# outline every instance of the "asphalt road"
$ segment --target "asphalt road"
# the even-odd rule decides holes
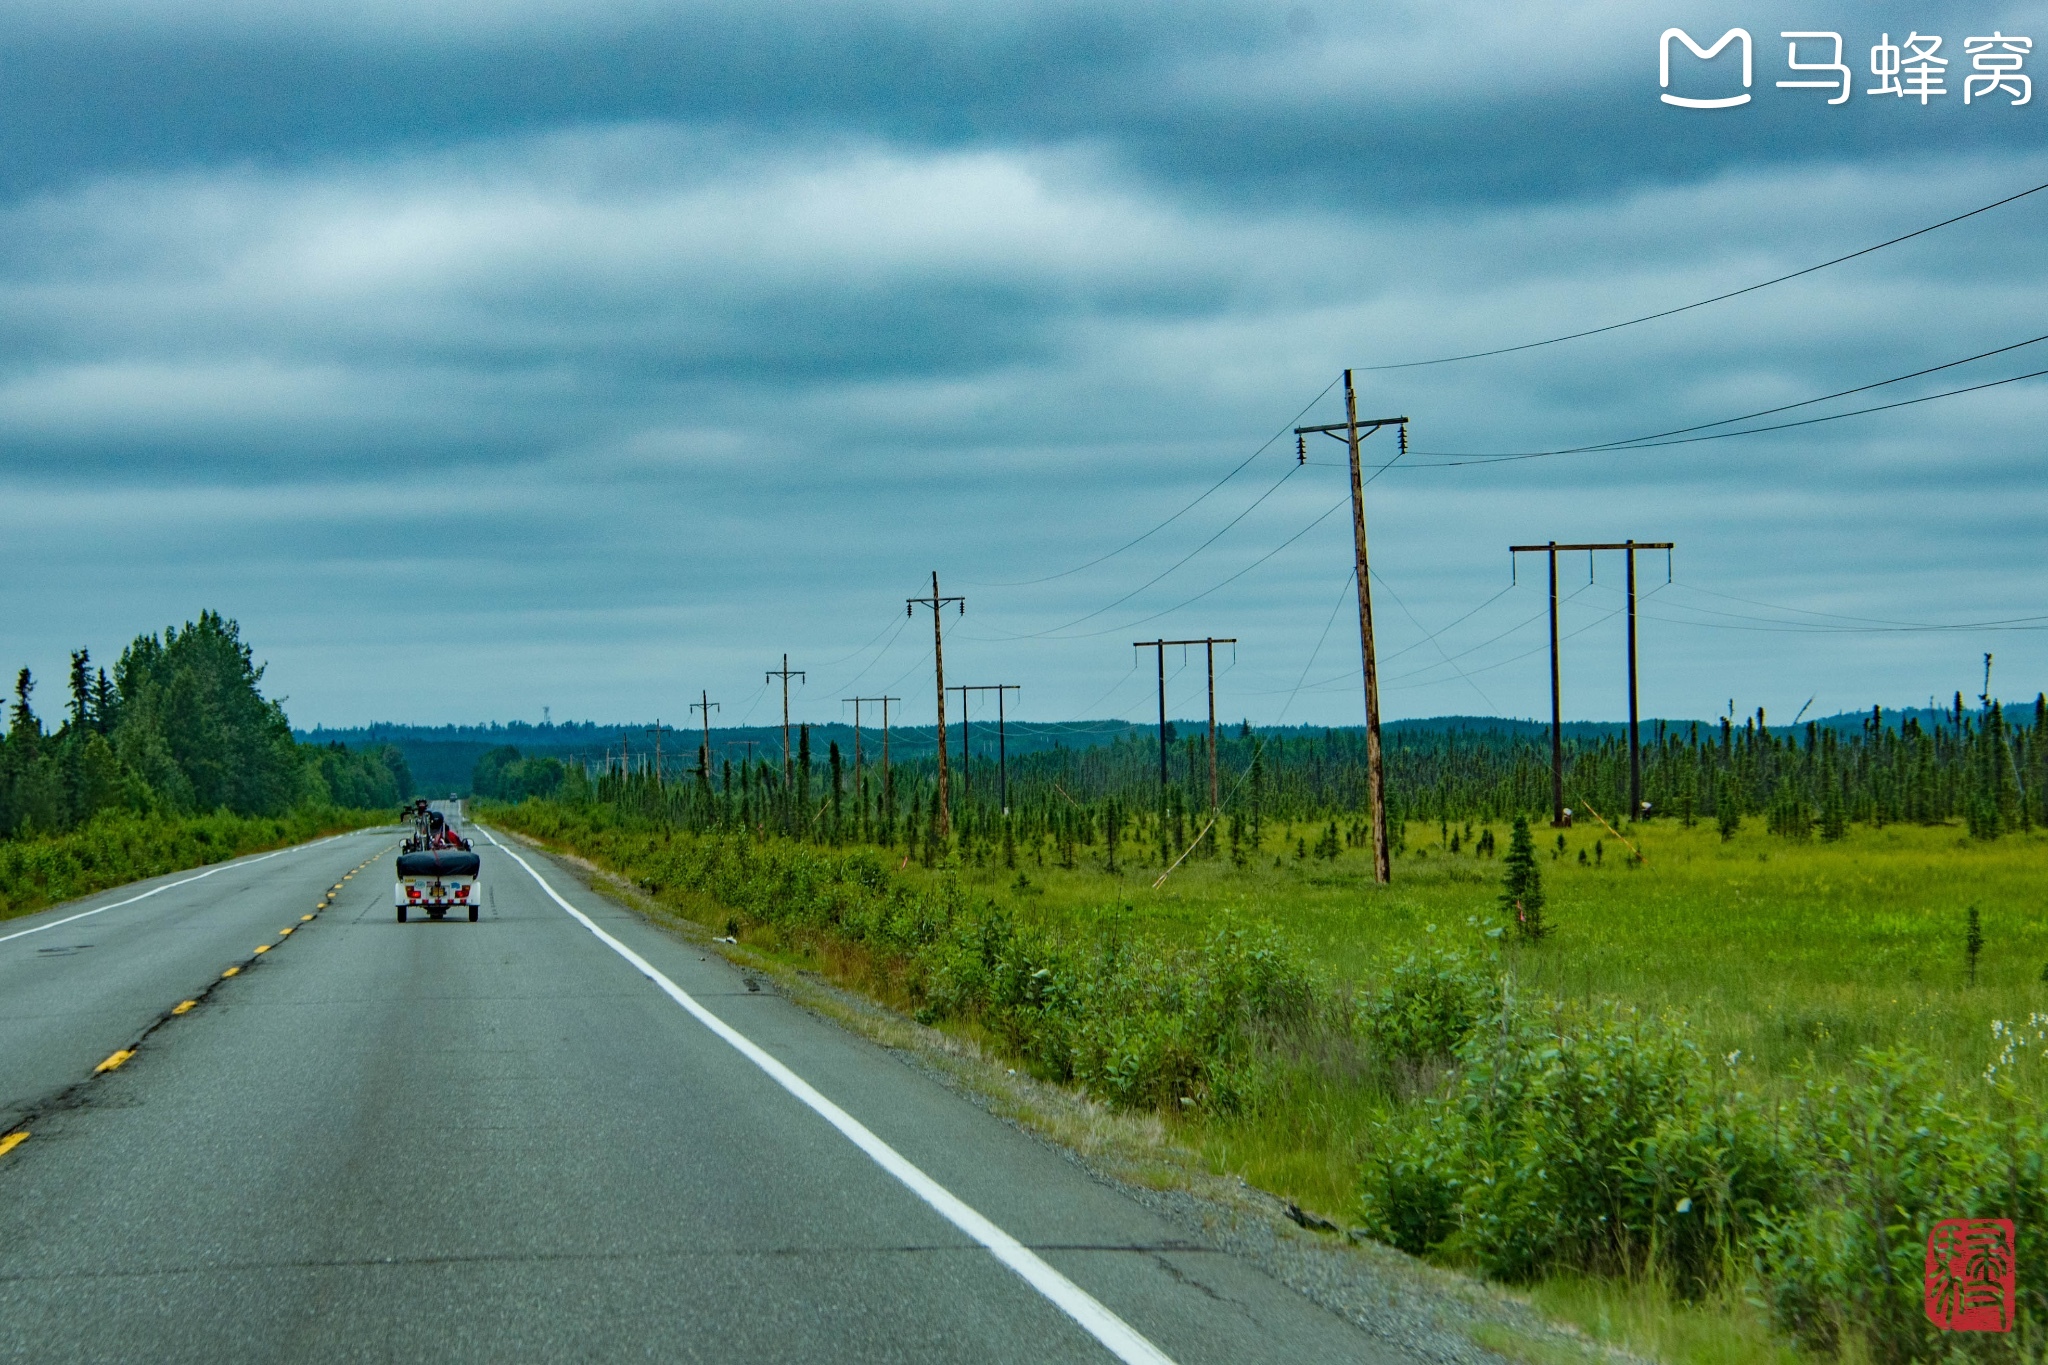
[[[434,1360],[1225,1361],[1390,1360],[1385,1347],[1246,1264],[1197,1244],[1112,1187],[873,1045],[803,1011],[722,960],[590,892],[546,860],[521,849],[533,873],[479,839],[488,890],[482,922],[396,923],[389,904],[394,834],[384,830],[159,881],[0,926],[0,1131],[31,1134],[0,1157],[0,1360]],[[338,882],[332,906],[302,921]]]

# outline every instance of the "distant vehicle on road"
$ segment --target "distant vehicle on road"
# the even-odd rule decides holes
[[[421,909],[431,921],[444,919],[450,912],[466,909],[470,922],[478,921],[481,901],[480,858],[443,815],[424,799],[419,799],[406,811],[413,828],[397,859],[394,895],[397,922],[407,922],[410,909]]]

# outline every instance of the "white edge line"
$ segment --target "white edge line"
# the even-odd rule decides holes
[[[707,1009],[669,978],[563,898],[522,856],[485,830],[486,837],[527,871],[550,898],[711,1031],[838,1130],[888,1173],[1065,1313],[1119,1359],[1134,1365],[1173,1365],[1172,1359],[1100,1302],[902,1156],[895,1149],[770,1054]]]
[[[243,866],[311,848],[347,836],[338,834],[304,844],[294,846],[249,858],[239,858],[216,865],[201,873],[161,885],[134,896],[31,928],[0,936],[0,944],[57,927],[147,899],[163,892],[198,881],[237,866]]]

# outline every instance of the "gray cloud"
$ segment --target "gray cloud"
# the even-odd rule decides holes
[[[1654,103],[1654,22],[1615,6],[1564,11],[1429,7],[1287,25],[1286,9],[1024,10],[994,18],[937,6],[830,10],[808,29],[745,10],[619,7],[591,23],[539,2],[521,9],[361,10],[345,27],[310,10],[132,6],[86,21],[27,14],[6,79],[33,112],[0,149],[0,522],[16,549],[11,638],[46,677],[79,642],[109,654],[126,635],[216,605],[242,619],[302,722],[670,712],[702,684],[746,707],[771,657],[815,670],[804,714],[831,717],[846,686],[918,697],[930,636],[900,606],[933,566],[970,594],[948,663],[1027,684],[1028,715],[1150,706],[1127,642],[1161,630],[1239,634],[1225,704],[1257,719],[1353,719],[1357,643],[1341,604],[1348,535],[1336,467],[1292,468],[1289,440],[1164,532],[1086,572],[1011,588],[1107,552],[1183,504],[1281,428],[1341,367],[1510,343],[1643,312],[1798,266],[2048,178],[2032,111],[1772,108],[1750,122],[1679,116]],[[2043,676],[2029,634],[1818,636],[1710,592],[1903,622],[2026,615],[2039,598],[2041,391],[2028,386],[1779,436],[1480,469],[1432,469],[1430,452],[1540,448],[1713,420],[2019,339],[2039,329],[2041,203],[2034,200],[1864,262],[1664,324],[1490,362],[1364,376],[1363,403],[1412,415],[1417,454],[1371,489],[1392,715],[1546,705],[1532,580],[1505,594],[1509,540],[1675,537],[1677,580],[1646,605],[1652,709],[1715,713],[1733,691],[1780,709],[1832,685],[1843,707],[1950,690],[1994,647],[2005,678]],[[1569,711],[1617,711],[1615,564],[1588,586],[1580,563],[1567,608]],[[1957,15],[2021,27],[2042,9]],[[1682,16],[1704,33],[1736,9]]]

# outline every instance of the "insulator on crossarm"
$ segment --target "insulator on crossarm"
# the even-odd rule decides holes
[[[1406,423],[1401,423],[1398,429],[1398,451],[1400,455],[1405,455],[1408,450],[1408,440]]]
[[[1298,465],[1305,465],[1305,437],[1297,432],[1297,457]]]

